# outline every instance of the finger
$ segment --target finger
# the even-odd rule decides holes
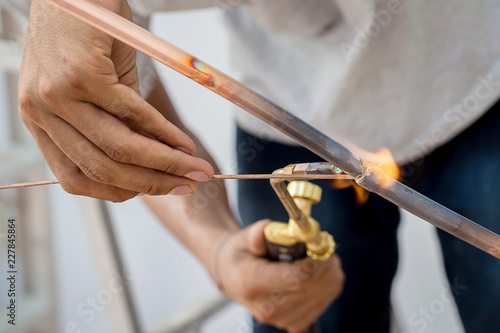
[[[296,290],[299,292],[307,292],[309,288],[314,288],[322,284],[326,286],[331,286],[343,285],[345,277],[342,269],[339,257],[337,255],[333,255],[325,261],[315,260],[309,258],[305,258],[295,262],[299,266],[295,266],[294,276],[299,280]]]
[[[344,277],[343,272],[340,266],[340,260],[336,255],[326,261],[329,263],[328,270],[324,271],[318,279],[307,288],[299,290],[297,293],[287,295],[287,298],[294,306],[285,311],[280,311],[273,319],[276,323],[280,323],[282,327],[291,330],[303,331],[313,324],[340,294],[344,281]]]
[[[290,310],[286,318],[276,318],[276,322],[283,323],[283,327],[290,331],[305,331],[316,322],[334,301],[338,298],[339,294],[337,284],[338,286],[338,281],[331,281],[331,285],[326,285],[321,288],[317,288],[314,292],[303,295],[301,294],[296,306]]]
[[[97,182],[115,186],[132,191],[153,195],[171,194],[180,195],[186,195],[194,193],[197,187],[197,183],[187,178],[170,175],[160,171],[148,169],[138,166],[116,162],[110,159],[98,148],[70,125],[63,120],[57,117],[53,117],[53,126],[58,130],[49,132],[50,137],[55,143],[80,169],[88,178]]]
[[[154,139],[145,136],[133,131],[121,121],[112,115],[88,103],[78,103],[67,116],[71,125],[97,146],[111,159],[117,162],[136,165],[165,172],[169,174],[186,177],[199,181],[205,181],[212,178],[214,172],[212,166],[204,160],[187,154],[177,149],[172,148]],[[55,131],[54,123],[45,125]]]
[[[257,295],[270,290],[279,290],[285,293],[293,293],[308,287],[313,284],[316,280],[327,268],[322,264],[309,259],[303,259],[293,262],[282,262],[270,261],[264,258],[253,258],[253,260],[248,261],[246,265],[242,266],[243,275],[251,277],[256,275],[258,271],[258,277],[249,280],[246,286],[248,293]]]
[[[336,254],[334,254],[328,259],[332,261],[334,271],[340,273],[338,274],[344,275],[341,261],[340,257]]]
[[[305,258],[286,265],[275,266],[277,271],[272,275],[280,274],[282,282],[285,282],[293,288],[297,289],[308,283],[314,283],[319,275],[329,267],[330,263],[312,260],[311,258]],[[245,243],[245,249],[250,252],[253,256],[260,257],[266,256],[268,252],[265,240],[264,229],[270,220],[266,219],[257,222],[247,227]],[[269,260],[257,260],[253,265],[262,265],[258,269],[262,268],[271,270],[274,268],[268,268]],[[277,262],[272,263],[277,264]]]
[[[196,152],[196,147],[193,141],[184,133],[174,125],[168,121],[165,117],[148,103],[138,94],[133,89],[121,84],[114,84],[106,89],[106,95],[101,92],[96,94],[96,102],[90,101],[123,121],[130,124],[151,135],[162,142],[172,147],[179,147],[194,155]],[[104,98],[107,96],[119,96],[119,98]]]
[[[270,323],[281,328],[295,329],[300,328],[304,328],[315,320],[330,303],[333,296],[329,295],[331,281],[323,279],[318,279],[317,283],[311,283],[303,288],[294,290],[290,290],[285,283],[280,287],[276,287],[267,290],[268,295],[252,303],[252,312],[258,321],[263,322]],[[322,271],[320,275],[324,276],[326,272]]]
[[[265,219],[267,220],[262,220],[254,223],[248,227],[248,231],[246,235],[247,236],[246,241],[247,246],[246,247],[250,252],[252,254],[259,257],[263,257],[267,255],[267,249],[265,241],[264,230],[266,226],[271,220]]]
[[[291,308],[287,314],[283,313],[283,317],[275,319],[276,323],[280,323],[280,327],[290,332],[304,332],[317,322],[321,316],[332,303],[332,298],[326,298],[319,293],[307,295],[310,297],[305,297],[296,303],[296,306]]]
[[[89,196],[94,198],[116,202],[122,202],[134,197],[139,193],[126,190],[113,186],[96,182],[86,177],[81,171],[57,146],[43,130],[35,124],[28,120],[23,119],[26,126],[37,142],[40,149],[50,168],[56,177],[60,182],[62,188],[67,192],[71,194]]]

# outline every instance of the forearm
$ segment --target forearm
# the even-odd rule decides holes
[[[204,203],[202,208],[198,208],[196,202],[198,197],[203,196],[199,192],[205,187],[201,185],[196,195],[189,197],[159,196],[142,196],[143,200],[151,209],[163,224],[199,259],[209,272],[209,274],[213,276],[212,266],[213,262],[215,247],[224,236],[232,230],[238,229],[238,227],[228,210],[220,204],[220,200],[216,198],[209,199],[206,205]],[[204,202],[207,197],[200,199]]]
[[[152,210],[160,220],[179,240],[197,256],[212,275],[212,264],[215,248],[221,238],[229,231],[239,229],[229,208],[226,191],[222,181],[199,182],[198,190],[194,195],[186,197],[162,196],[157,197],[147,196],[142,197],[145,202]],[[196,137],[186,129],[174,109],[174,108],[161,84],[153,89],[147,101],[167,118],[171,122],[192,138],[196,145],[198,157],[205,159],[215,167],[215,162]]]
[[[338,257],[334,256],[328,260],[312,262],[310,258],[289,262],[278,262],[270,261],[265,258],[267,252],[264,237],[264,229],[267,221],[259,221],[224,239],[228,232],[239,229],[230,212],[223,183],[218,180],[199,183],[198,191],[191,197],[174,197],[170,196],[154,197],[142,196],[160,219],[203,263],[222,292],[230,298],[246,306],[257,320],[291,331],[303,330],[311,325],[334,299],[340,294],[344,277]],[[213,160],[200,143],[182,124],[162,87],[156,87],[148,100],[169,120],[191,136],[196,144],[198,155],[215,165]],[[216,268],[215,257],[218,263]]]

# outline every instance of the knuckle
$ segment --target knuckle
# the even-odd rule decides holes
[[[161,170],[168,174],[172,174],[173,175],[177,174],[178,170],[178,166],[177,165],[174,161],[167,161],[162,165]]]
[[[84,194],[79,190],[78,190],[76,186],[70,182],[61,180],[60,183],[60,184],[64,191],[70,194],[75,195],[79,195]]]
[[[285,328],[287,331],[298,332],[304,332],[315,323],[314,322],[313,320],[309,320],[299,319],[301,320],[296,320],[288,324]]]
[[[305,278],[307,279],[302,279],[299,284],[299,290],[307,290],[311,287],[313,287],[312,284],[311,279],[309,278]]]
[[[146,182],[143,186],[140,192],[149,195],[154,196],[164,194],[161,190],[157,183],[153,181],[149,181],[151,182]]]
[[[335,297],[332,298],[329,298],[321,300],[319,302],[316,307],[318,315],[320,315],[333,301],[334,298],[337,298]]]
[[[61,92],[60,88],[57,83],[56,83],[52,81],[50,82],[43,82],[45,83],[39,85],[38,90],[38,95],[41,101],[45,104],[49,106],[57,106],[59,103]]]
[[[156,126],[150,130],[149,134],[150,134],[155,138],[159,139],[166,136],[165,135],[166,130],[161,125],[161,123],[159,123],[158,126]],[[170,122],[166,120],[167,124],[170,124]]]
[[[298,285],[299,289],[307,289],[311,287],[313,287],[313,277],[310,273],[309,275],[302,276],[302,278],[300,278]]]
[[[257,321],[261,323],[271,324],[275,325],[275,326],[280,324],[275,320],[277,312],[277,310],[273,308],[267,309],[262,309],[259,307],[252,310],[252,314]]]
[[[87,72],[78,65],[71,64],[64,68],[64,71],[62,75],[57,75],[45,76],[39,79],[38,80],[36,92],[41,101],[46,105],[54,107],[60,104],[62,99],[69,94],[73,95],[76,93],[81,96],[89,95],[89,82]]]
[[[343,284],[346,278],[345,273],[342,269],[337,266],[333,264],[329,266],[329,278],[333,281]]]
[[[245,283],[241,282],[239,286],[240,293],[242,297],[248,300],[251,300],[256,298],[259,293],[259,292],[256,288]]]
[[[70,194],[75,195],[85,195],[86,180],[81,173],[80,169],[77,165],[71,164],[62,170],[58,169],[55,169],[54,173],[56,177],[60,183],[60,185],[64,191]]]
[[[344,286],[345,279],[345,275],[346,274],[342,273],[339,280],[338,279],[338,283],[334,284],[332,284],[334,298],[336,298],[342,293]]]
[[[88,91],[87,86],[87,82],[88,82],[85,78],[84,80],[84,75],[82,70],[73,66],[68,66],[70,67],[65,70],[65,86],[73,91],[77,91],[82,93],[86,93]]]
[[[130,148],[123,144],[119,142],[113,142],[104,147],[104,151],[108,157],[109,156],[112,160],[123,163],[129,163],[131,160],[132,155],[131,152]]]
[[[272,320],[268,313],[260,313],[259,311],[259,319],[256,319],[258,322],[268,324],[274,324],[276,325],[278,323],[272,323]]]
[[[338,297],[342,291],[344,286],[345,276],[343,272],[336,272],[333,274],[329,274],[328,278],[324,283],[329,291],[327,294],[330,295],[330,296],[332,300]]]
[[[32,109],[34,106],[33,100],[30,93],[21,89],[20,88],[18,95],[19,110],[24,111]]]
[[[25,92],[21,92],[20,91],[18,100],[19,106],[19,115],[22,121],[26,124],[26,120],[28,120],[28,119],[33,121],[38,122],[38,115],[36,106],[32,96],[29,93]]]
[[[116,203],[120,203],[130,199],[136,196],[137,194],[126,191],[118,190],[93,192],[89,192],[84,180],[72,179],[68,179],[66,180],[61,180],[60,183],[64,191],[70,194],[75,195],[83,195],[97,198],[98,199],[107,200]]]
[[[336,278],[341,284],[344,284],[345,280],[346,280],[346,276],[343,270],[335,270]]]
[[[275,307],[274,307],[270,309],[265,313],[265,321],[268,322],[272,322],[276,321],[277,316],[279,312],[279,310]]]
[[[127,110],[120,116],[120,120],[121,120],[126,123],[131,124],[136,124],[139,122],[139,118],[138,114],[131,110]],[[117,107],[115,108],[122,109],[125,107],[119,103],[115,106]]]
[[[261,312],[257,310],[253,309],[254,310],[251,310],[252,315],[257,322],[261,323],[265,323],[266,321],[265,315]]]
[[[97,182],[102,183],[109,183],[111,180],[111,174],[107,168],[100,162],[92,159],[88,159],[81,162],[80,168],[84,175],[88,178]]]

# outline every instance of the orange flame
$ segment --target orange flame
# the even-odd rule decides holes
[[[356,184],[354,180],[350,179],[336,179],[331,182],[331,186],[335,189],[343,189],[351,187],[353,188],[355,195],[355,203],[358,205],[362,205],[367,201],[369,194],[370,193],[357,184]]]
[[[365,155],[369,157],[368,161],[382,169],[387,175],[393,178],[398,180],[401,174],[401,170],[395,162],[388,148],[383,148],[375,153],[368,153],[367,151]],[[367,201],[369,196],[369,192],[362,187],[357,184],[354,180],[347,180],[340,179],[332,181],[331,186],[335,189],[344,189],[352,186],[355,194],[355,201],[357,205],[363,205]]]
[[[401,171],[399,167],[395,162],[391,153],[388,148],[383,148],[376,153],[370,155],[370,161],[379,167],[389,176],[394,179],[399,180],[401,175]]]

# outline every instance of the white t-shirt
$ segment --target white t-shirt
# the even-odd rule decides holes
[[[237,78],[336,140],[364,156],[363,150],[375,152],[384,147],[389,149],[398,163],[410,162],[424,155],[452,138],[476,120],[496,102],[500,95],[500,2],[492,0],[436,0],[430,1],[408,0],[404,1],[382,0],[277,0],[257,3],[250,7],[235,9],[227,13],[231,34],[233,63],[239,71]],[[245,112],[237,112],[240,127],[253,134],[268,133],[267,125]],[[276,133],[274,139],[286,143],[292,141],[280,133]]]
[[[225,15],[231,39],[231,57],[239,80],[359,154],[364,155],[364,151],[375,152],[384,147],[389,149],[398,163],[409,162],[422,156],[451,139],[475,121],[495,103],[500,95],[500,1],[493,0],[296,0],[129,0],[137,18],[147,25],[147,19],[153,12],[197,8],[217,5],[227,8]],[[267,140],[271,131],[275,141],[294,144],[290,139],[244,111],[237,111],[238,124],[245,130],[258,136],[264,134]]]

